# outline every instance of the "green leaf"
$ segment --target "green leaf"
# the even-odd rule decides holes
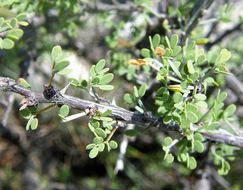
[[[33,114],[28,121],[26,125],[26,130],[29,130],[33,119],[34,119],[34,118]]]
[[[61,61],[63,62],[59,62],[59,63],[55,65],[54,72],[58,72],[61,71],[69,65],[69,61]]]
[[[38,120],[39,119],[35,118],[31,121],[31,129],[33,130],[37,129],[38,124]]]
[[[106,84],[110,83],[113,79],[114,78],[114,74],[110,73],[106,74],[105,75],[101,77],[100,82],[100,84]]]
[[[206,102],[204,101],[199,101],[195,103],[198,107],[203,108],[207,108],[208,106]]]
[[[89,150],[95,147],[97,145],[93,143],[92,144],[88,144],[86,147],[86,150]]]
[[[23,78],[19,78],[18,81],[19,85],[20,85],[26,88],[31,88],[30,84],[24,79]]]
[[[97,146],[95,146],[95,148],[94,146],[92,150],[91,148],[91,151],[89,153],[89,158],[93,159],[94,158],[98,155],[99,150]]]
[[[2,45],[3,49],[10,49],[14,47],[14,43],[13,40],[9,39],[10,38],[5,38],[4,40],[3,38]]]
[[[226,49],[222,49],[219,54],[219,55],[216,60],[215,63],[216,65],[224,63],[228,61],[231,57],[231,52],[230,52]]]
[[[140,51],[141,55],[145,58],[149,58],[150,56],[150,50],[146,48],[141,49],[141,53]]]
[[[203,101],[207,99],[205,98],[207,98],[205,94],[199,94],[201,93],[197,94],[194,96],[197,101]]]
[[[138,91],[139,97],[143,97],[146,91],[147,86],[145,85],[147,84],[143,84],[142,87],[141,85]]]
[[[153,47],[157,47],[160,43],[160,35],[156,34],[155,34],[152,39],[152,41]]]
[[[19,21],[18,24],[22,26],[28,26],[30,24],[28,22],[24,21]]]
[[[174,159],[174,156],[170,153],[168,154],[167,155],[165,159],[165,161],[169,164],[173,163]]]
[[[179,71],[172,61],[168,60],[168,62],[170,66],[175,73],[179,78],[183,78],[182,77]]]
[[[132,129],[127,130],[125,131],[125,135],[130,136],[136,136],[138,134],[136,130]]]
[[[118,146],[118,144],[113,140],[112,139],[109,143],[110,148],[112,149],[116,149]]]
[[[197,122],[199,118],[198,117],[195,113],[191,112],[188,111],[187,114],[187,119],[192,123],[196,123]]]
[[[61,55],[62,54],[62,50],[61,46],[57,45],[58,46],[55,46],[52,48],[51,57],[52,62],[55,62],[57,57]]]
[[[26,13],[22,13],[18,14],[16,18],[17,18],[18,21],[22,21],[26,19]]]
[[[103,138],[105,138],[107,135],[104,130],[100,128],[96,128],[95,131],[97,135]]]
[[[8,32],[6,37],[10,38],[14,40],[18,40],[23,34],[23,30],[16,28],[14,29],[13,29],[9,31]]]
[[[133,104],[133,100],[132,95],[131,95],[127,93],[123,96],[125,97],[123,98],[125,102],[129,104]]]
[[[59,111],[59,116],[62,116],[60,117],[65,118],[69,113],[69,106],[65,105],[62,105]]]
[[[207,130],[212,130],[219,129],[221,127],[219,122],[214,122],[205,127]]]
[[[189,60],[188,59],[187,66],[188,72],[191,74],[195,73],[195,70],[193,65],[193,61]]]
[[[178,103],[182,101],[183,99],[183,97],[181,93],[177,92],[175,92],[173,96],[173,99],[175,103]]]
[[[103,152],[105,148],[105,145],[106,144],[102,143],[98,145],[98,148],[99,152]]]
[[[171,137],[166,137],[163,141],[163,146],[169,146],[172,142],[173,141]]]
[[[188,155],[187,157],[188,153],[180,153],[177,158],[179,162],[186,162],[188,158]]]
[[[233,115],[234,114],[236,110],[236,106],[233,104],[229,105],[225,110],[224,113],[224,117],[228,117]]]
[[[172,49],[177,45],[178,41],[178,35],[174,34],[173,34],[170,39],[170,45]]]
[[[114,86],[112,85],[93,85],[93,86],[105,91],[113,90],[114,88]]]
[[[133,89],[134,96],[137,98],[139,98],[139,95],[138,90],[136,86],[134,86]]]
[[[201,141],[195,140],[194,143],[194,150],[197,152],[202,153],[204,151],[204,147],[203,143],[199,142]]]
[[[106,64],[104,59],[102,59],[99,61],[98,62],[95,66],[95,70],[97,74],[98,73],[104,68],[105,64]]]
[[[197,167],[197,163],[194,157],[189,157],[188,162],[188,166],[187,164],[188,168],[190,168],[192,170],[196,168]]]
[[[194,134],[194,139],[200,141],[204,141],[205,139],[202,134],[201,134],[197,132]]]
[[[30,119],[30,118],[32,115],[31,111],[27,108],[20,110],[19,112],[21,116],[25,119]]]
[[[227,97],[227,93],[225,92],[223,92],[219,94],[217,98],[217,99],[219,102],[223,102]]]
[[[105,140],[101,137],[95,137],[93,140],[93,141],[95,144],[99,144],[103,142]]]

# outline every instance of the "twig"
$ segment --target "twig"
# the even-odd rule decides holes
[[[242,23],[239,23],[237,24],[232,28],[228,30],[227,30],[221,35],[212,42],[207,44],[206,47],[208,50],[213,46],[216,44],[220,43],[222,41],[228,36],[237,31],[243,30],[242,29]]]
[[[192,31],[197,25],[199,21],[199,19],[203,16],[203,12],[206,8],[207,10],[213,2],[213,0],[197,0],[194,5],[190,14],[191,15],[190,19],[191,18],[185,28],[185,34],[182,38],[181,42],[183,45],[186,39]]]
[[[148,125],[162,129],[168,131],[173,131],[182,132],[180,127],[176,124],[172,124],[166,125],[162,122],[162,118],[158,118],[152,115],[145,114],[129,111],[123,108],[117,106],[109,105],[104,105],[70,96],[61,94],[58,90],[54,89],[54,94],[50,98],[46,99],[43,94],[39,92],[35,92],[25,88],[16,83],[15,80],[5,77],[0,77],[0,91],[9,91],[14,92],[23,96],[28,100],[28,106],[36,105],[42,103],[54,103],[60,105],[65,104],[75,109],[84,110],[91,106],[96,107],[99,111],[103,112],[108,110],[112,111],[111,117],[117,120],[122,122],[129,123],[142,126],[146,126]],[[220,132],[216,133],[204,132],[200,132],[208,139],[216,142],[220,142],[226,144],[236,146],[243,148],[243,137],[228,134]]]

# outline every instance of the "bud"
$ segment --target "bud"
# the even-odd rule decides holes
[[[155,49],[155,53],[156,55],[161,57],[165,55],[165,49],[161,47],[156,47]]]
[[[133,65],[138,65],[139,66],[147,64],[145,63],[147,62],[143,59],[130,59],[129,61],[128,59],[128,64]]]

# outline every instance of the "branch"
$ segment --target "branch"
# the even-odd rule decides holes
[[[176,124],[172,124],[166,125],[162,122],[162,118],[159,118],[152,115],[139,113],[126,110],[126,109],[116,106],[99,104],[94,102],[81,99],[72,96],[61,94],[59,90],[52,87],[54,89],[45,89],[43,93],[39,92],[35,92],[25,88],[18,84],[17,84],[15,80],[5,77],[0,77],[0,91],[10,91],[24,96],[27,101],[29,106],[37,105],[41,103],[54,103],[58,105],[62,105],[65,104],[75,109],[84,110],[88,108],[93,107],[102,112],[109,110],[113,111],[111,116],[115,119],[123,122],[143,126],[148,125],[169,131],[173,131],[182,132],[180,127]],[[243,137],[226,134],[218,133],[200,132],[208,139],[217,142],[225,143],[226,144],[236,146],[243,148]]]
[[[191,18],[185,28],[185,34],[182,39],[182,43],[183,45],[187,37],[188,37],[192,31],[197,25],[199,21],[199,19],[203,16],[203,12],[204,10],[209,8],[213,2],[213,0],[197,0],[194,5],[190,14],[190,18]]]
[[[239,23],[237,24],[232,28],[228,30],[227,30],[221,35],[212,42],[207,44],[206,47],[208,50],[213,46],[216,44],[220,43],[222,41],[228,36],[237,31],[243,30],[242,29],[242,23]]]
[[[166,125],[162,122],[162,118],[158,118],[154,116],[146,114],[143,114],[126,110],[126,109],[117,106],[111,105],[106,105],[93,102],[77,98],[72,96],[61,94],[59,90],[52,87],[54,89],[48,89],[53,94],[45,94],[47,93],[51,93],[46,91],[45,89],[43,93],[31,91],[30,89],[27,89],[18,84],[12,79],[4,77],[0,77],[0,90],[5,91],[9,91],[14,92],[23,96],[24,96],[27,101],[27,106],[32,106],[37,105],[41,103],[54,103],[58,105],[62,105],[65,104],[75,109],[84,110],[91,107],[95,107],[98,111],[103,112],[109,110],[113,111],[111,116],[115,119],[128,123],[134,123],[132,124],[143,126],[147,124],[156,127],[171,131],[180,131],[180,127],[176,124]]]

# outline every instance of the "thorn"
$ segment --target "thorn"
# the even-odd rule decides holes
[[[65,93],[70,85],[71,83],[70,81],[60,92],[61,94],[65,94]]]

